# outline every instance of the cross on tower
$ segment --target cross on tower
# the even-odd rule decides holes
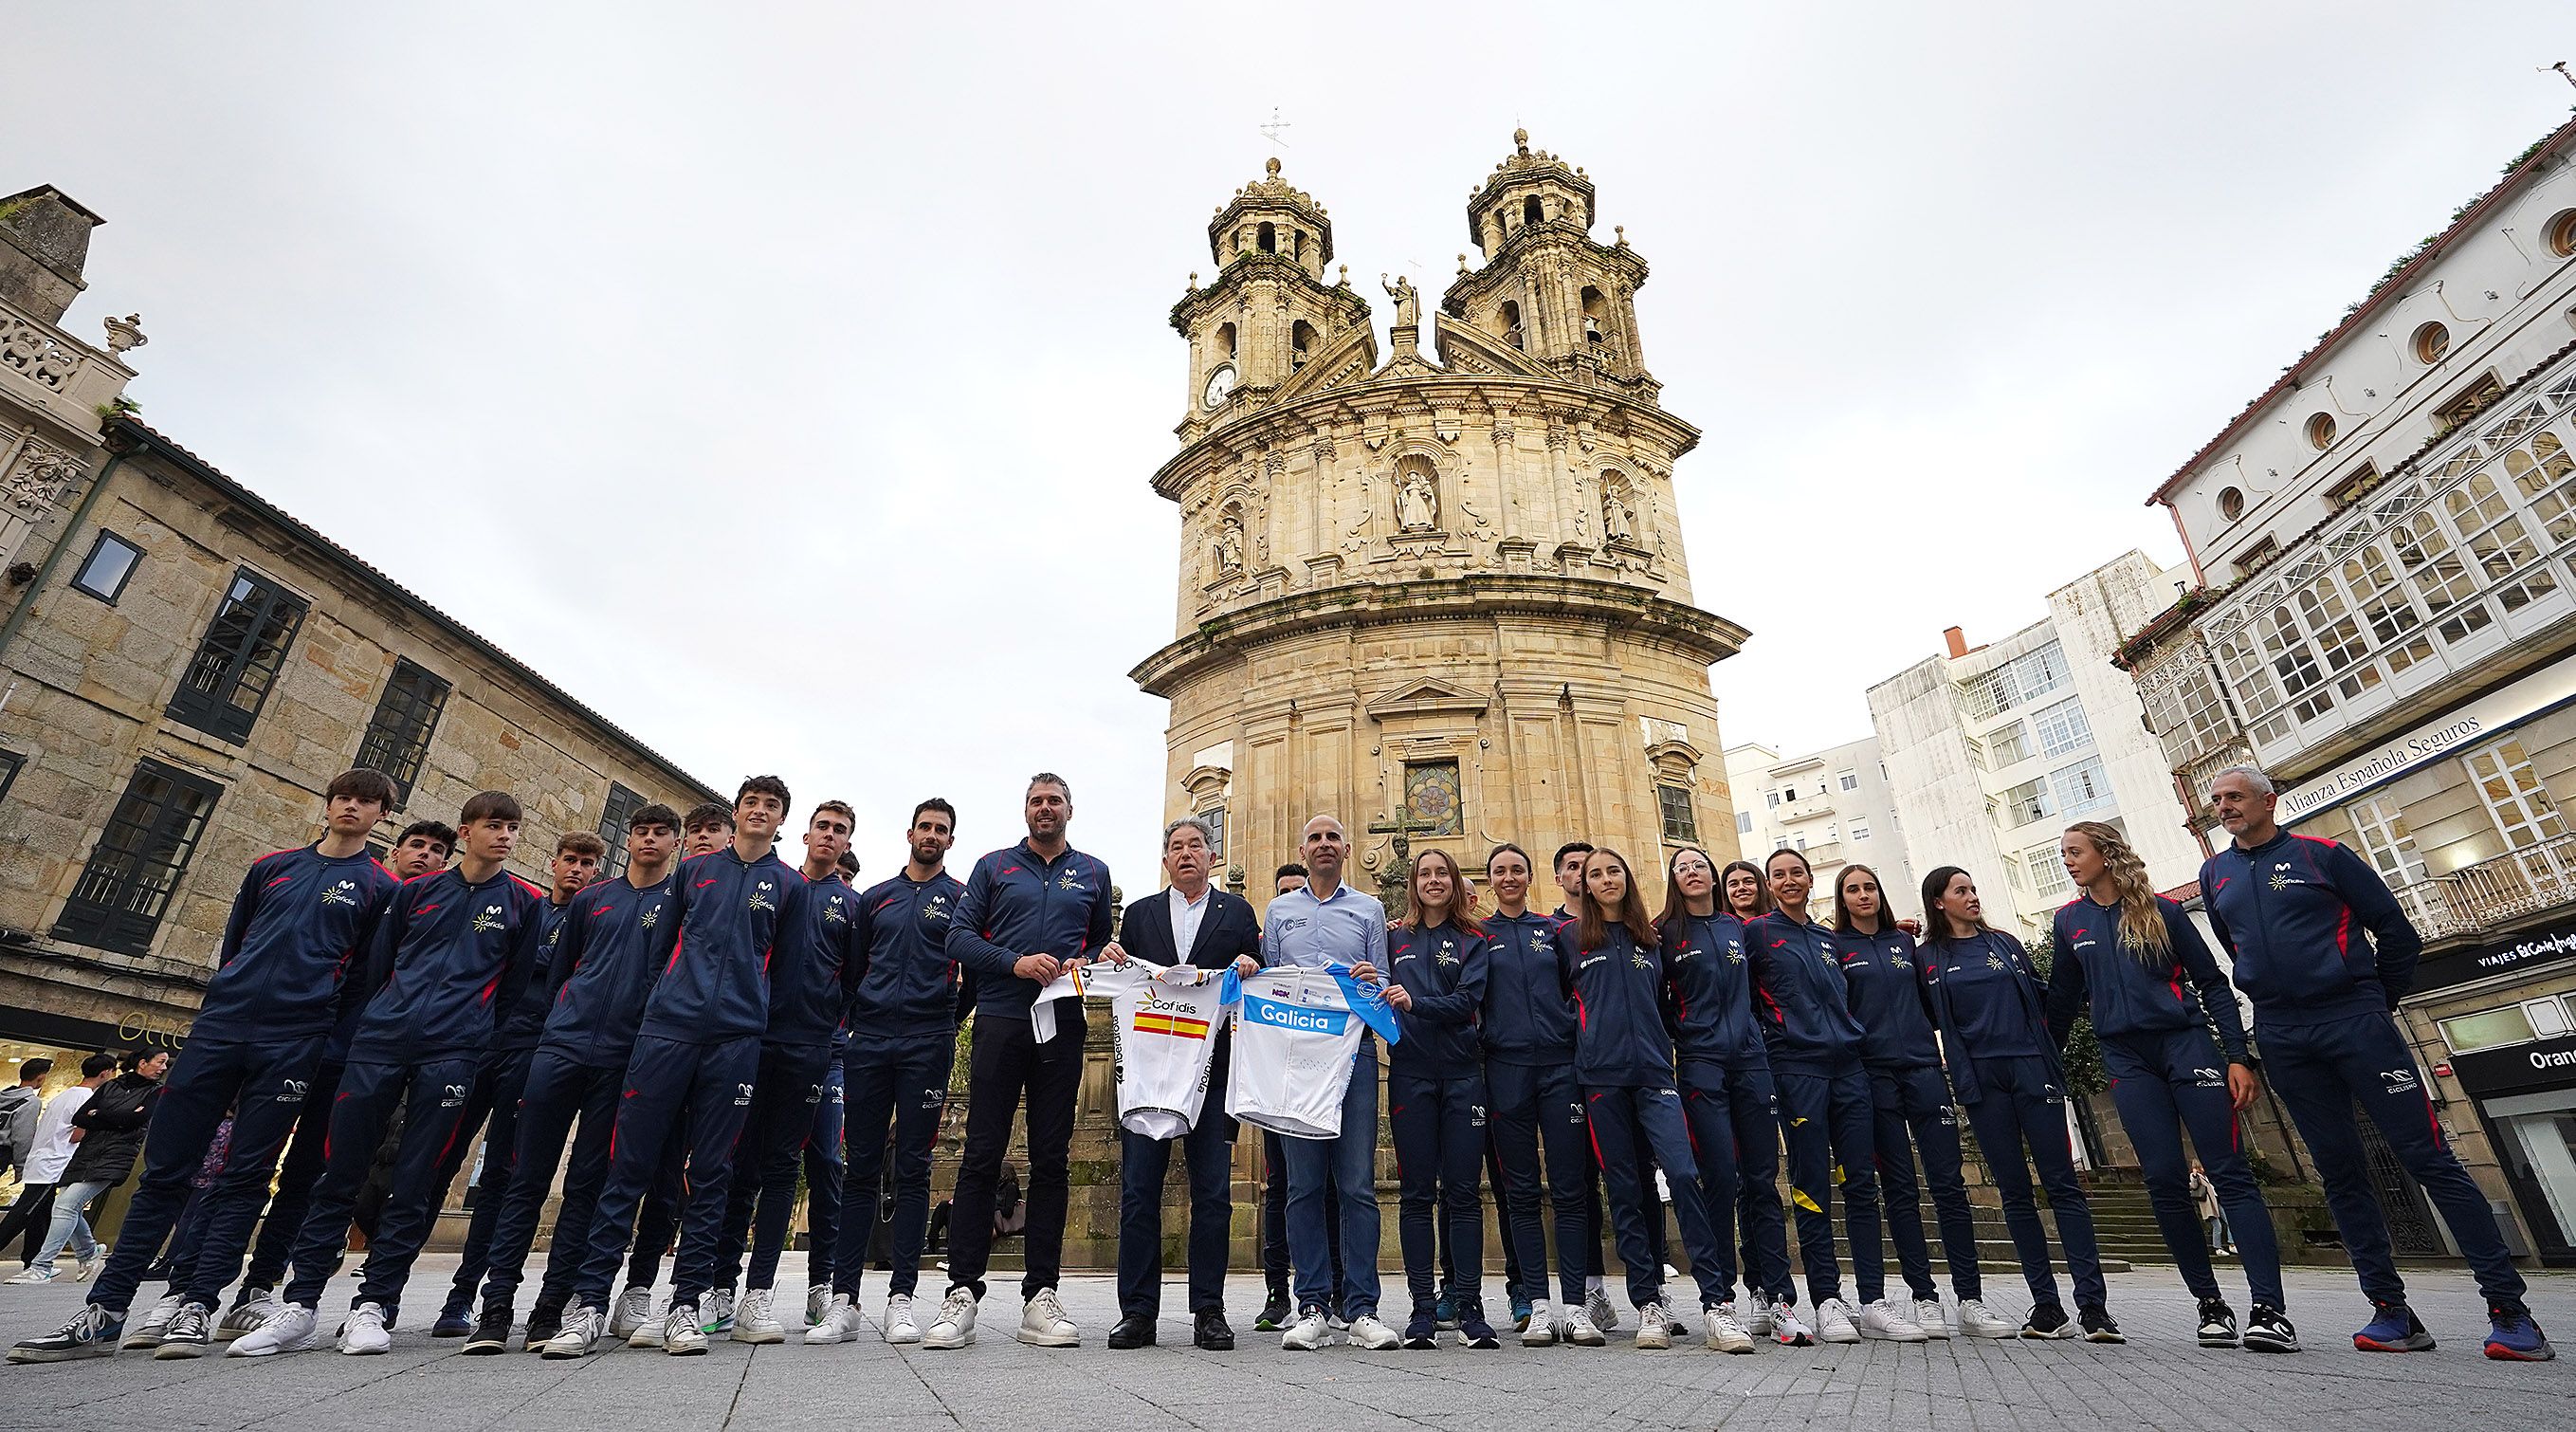
[[[1285,133],[1291,126],[1290,122],[1284,120],[1279,109],[1275,106],[1273,113],[1269,120],[1258,126],[1258,129],[1271,144],[1274,149],[1286,146]]]

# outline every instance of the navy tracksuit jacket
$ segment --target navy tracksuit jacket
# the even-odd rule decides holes
[[[121,1314],[189,1198],[190,1184],[222,1119],[236,1115],[223,1174],[205,1193],[208,1205],[188,1286],[175,1291],[213,1308],[236,1275],[281,1149],[302,1113],[346,989],[358,975],[398,881],[365,852],[330,860],[310,846],[263,855],[249,867],[233,905],[201,1008],[147,1131],[141,1177],[116,1245],[89,1299]]]
[[[477,1126],[483,1129],[483,1158],[476,1177],[474,1204],[444,1313],[461,1317],[469,1312],[487,1267],[494,1225],[506,1198],[515,1167],[518,1122],[532,1055],[541,1037],[555,983],[548,975],[571,903],[556,904],[551,897],[538,910],[542,931],[532,965],[505,1013],[492,1046],[481,1064],[456,1145],[439,1171],[440,1187],[448,1187],[472,1145]]]
[[[1745,1281],[1756,1295],[1785,1296],[1789,1288],[1785,1225],[1776,1190],[1779,1159],[1778,1103],[1761,1023],[1754,1013],[1752,977],[1744,925],[1731,915],[1718,912],[1705,916],[1687,915],[1664,926],[1664,952],[1677,1024],[1680,1088],[1700,1167],[1700,1186],[1718,1245],[1743,1254]]]
[[[982,857],[973,867],[948,932],[948,953],[976,978],[976,1013],[985,1016],[1026,1021],[1039,985],[1012,972],[1012,967],[1024,954],[1047,953],[1069,963],[1110,942],[1114,928],[1110,874],[1103,861],[1068,846],[1051,862],[1039,859],[1025,841]]]
[[[1937,1298],[1920,1213],[1921,1191],[1914,1173],[1918,1149],[1957,1297],[1967,1300],[1983,1296],[1972,1214],[1966,1195],[1957,1114],[1943,1072],[1916,941],[1891,923],[1874,934],[1839,929],[1834,943],[1852,1012],[1863,1028],[1862,1061],[1871,1087],[1876,1168],[1883,1193],[1886,1228],[1911,1295],[1919,1301]]]
[[[1388,935],[1388,979],[1409,992],[1413,1008],[1396,1013],[1402,1037],[1388,1051],[1387,1096],[1400,1185],[1399,1234],[1408,1285],[1418,1311],[1437,1299],[1435,1215],[1445,1226],[1447,1249],[1474,1289],[1483,1265],[1483,1224],[1480,1185],[1488,1100],[1477,1023],[1488,983],[1487,940],[1446,922],[1426,929],[1402,925]]]
[[[1569,1305],[1580,1304],[1589,1260],[1583,1251],[1595,1241],[1590,1217],[1596,1205],[1582,1100],[1573,1076],[1576,1017],[1559,970],[1554,937],[1559,920],[1527,909],[1520,916],[1495,915],[1485,920],[1488,974],[1478,1030],[1484,1047],[1490,1131],[1505,1236],[1523,1281],[1510,1295],[1533,1300],[1546,1296],[1546,1236],[1538,1208],[1545,1188],[1560,1250],[1558,1289]]]
[[[912,1295],[928,1223],[931,1161],[949,1081],[964,989],[948,949],[949,929],[966,887],[942,870],[922,882],[900,873],[859,895],[857,931],[861,973],[849,1015],[853,1038],[845,1068],[843,1217],[833,1259],[833,1291],[858,1300],[892,1131],[893,1213],[888,1227],[889,1293]]]
[[[2281,832],[2250,851],[2231,844],[2203,864],[2199,883],[2214,929],[2234,954],[2236,983],[2252,1000],[2267,1073],[2315,1158],[2337,1224],[2366,1294],[2378,1303],[2403,1304],[2404,1294],[2379,1205],[2369,1186],[2353,1103],[2360,1104],[2443,1216],[2487,1299],[2499,1307],[2519,1308],[2527,1286],[2511,1261],[2486,1199],[2451,1151],[2393,1009],[2412,984],[2422,941],[2391,892],[2366,861],[2336,842]]]
[[[607,1171],[609,1145],[623,1077],[653,980],[668,947],[675,874],[639,887],[623,876],[594,884],[577,893],[558,929],[547,979],[548,1011],[522,1093],[511,1182],[495,1216],[482,1301],[487,1309],[511,1307],[535,1233],[539,1214],[570,1135],[571,1151],[540,1301],[560,1310],[569,1300],[578,1266],[587,1252],[592,1218]]]
[[[687,1179],[679,1253],[674,1270],[673,1306],[695,1303],[712,1284],[737,1139],[754,1099],[763,1035],[768,1026],[770,976],[775,950],[798,929],[810,891],[802,876],[771,851],[746,862],[729,846],[682,861],[663,918],[670,943],[646,1005],[626,1071],[610,1147],[610,1170],[593,1217],[588,1253],[575,1280],[575,1299],[603,1313],[642,1200],[660,1173],[674,1127],[685,1126]]]
[[[355,1030],[331,1119],[323,1169],[292,1256],[295,1274],[281,1296],[313,1308],[343,1251],[351,1212],[398,1103],[404,1110],[393,1189],[370,1245],[356,1299],[396,1310],[409,1270],[432,1226],[445,1190],[436,1175],[462,1137],[462,1121],[480,1064],[536,955],[543,932],[544,892],[504,870],[472,883],[459,868],[422,875],[399,888],[376,932],[369,964],[382,977]]]
[[[1795,921],[1776,911],[1747,923],[1747,947],[1775,1085],[1802,1259],[1812,1302],[1840,1296],[1841,1285],[1830,1210],[1836,1167],[1841,1168],[1845,1234],[1850,1244],[1856,1291],[1862,1304],[1878,1299],[1883,1293],[1884,1261],[1875,1154],[1875,1103],[1861,1058],[1866,1032],[1852,1011],[1833,932],[1812,921]]]

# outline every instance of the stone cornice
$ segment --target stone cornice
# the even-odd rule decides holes
[[[1622,280],[1631,292],[1645,285],[1651,269],[1646,260],[1632,248],[1598,244],[1571,221],[1561,220],[1515,229],[1494,256],[1475,270],[1459,275],[1445,291],[1441,303],[1442,311],[1464,318],[1469,302],[1514,279],[1527,264],[1540,258],[1533,251],[1555,244],[1579,249],[1605,272]]]
[[[1233,256],[1210,285],[1189,291],[1171,307],[1167,318],[1175,331],[1187,337],[1194,322],[1210,309],[1232,302],[1245,282],[1264,277],[1289,282],[1327,306],[1337,308],[1345,322],[1364,323],[1372,312],[1366,299],[1346,284],[1325,285],[1289,259],[1274,253],[1248,250]]]
[[[1647,589],[1591,579],[1529,574],[1479,574],[1452,579],[1329,587],[1294,593],[1221,613],[1139,663],[1129,674],[1149,694],[1170,697],[1183,682],[1250,649],[1286,638],[1334,628],[1363,628],[1511,614],[1546,617],[1560,622],[1597,623],[1660,641],[1710,664],[1736,654],[1749,630],[1713,614],[1665,598]]]

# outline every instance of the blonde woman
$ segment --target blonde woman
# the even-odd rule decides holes
[[[2049,988],[2048,1023],[2053,1042],[2062,1050],[2080,1013],[2090,1012],[2120,1119],[2138,1153],[2159,1228],[2199,1306],[2199,1342],[2206,1347],[2238,1346],[2237,1324],[2215,1278],[2190,1186],[2193,1169],[2182,1148],[2185,1127],[2238,1236],[2252,1304],[2241,1342],[2249,1351],[2297,1352],[2296,1332],[2284,1315],[2285,1300],[2272,1221],[2243,1152],[2237,1114],[2251,1104],[2258,1089],[2235,991],[2181,906],[2154,893],[2141,860],[2113,826],[2088,820],[2069,827],[2062,838],[2061,859],[2082,894],[2059,910],[2053,930],[2057,956]]]

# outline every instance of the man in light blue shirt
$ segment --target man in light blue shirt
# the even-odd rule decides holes
[[[1341,1111],[1341,1134],[1330,1140],[1282,1137],[1288,1180],[1287,1224],[1299,1310],[1283,1337],[1283,1349],[1313,1350],[1323,1346],[1333,1312],[1348,1320],[1351,1343],[1372,1350],[1395,1348],[1400,1336],[1378,1318],[1380,1221],[1374,1185],[1378,1100],[1378,1064],[1375,1036],[1362,1034]],[[1308,888],[1275,896],[1265,913],[1261,950],[1264,965],[1317,969],[1342,964],[1361,982],[1380,983],[1387,938],[1387,914],[1378,899],[1341,883],[1349,847],[1339,820],[1318,815],[1305,826],[1301,851],[1310,876]],[[1332,1239],[1340,1237],[1344,1269],[1343,1308],[1328,1308],[1333,1286]],[[1340,1228],[1327,1227],[1324,1192],[1329,1181],[1339,1197]]]

